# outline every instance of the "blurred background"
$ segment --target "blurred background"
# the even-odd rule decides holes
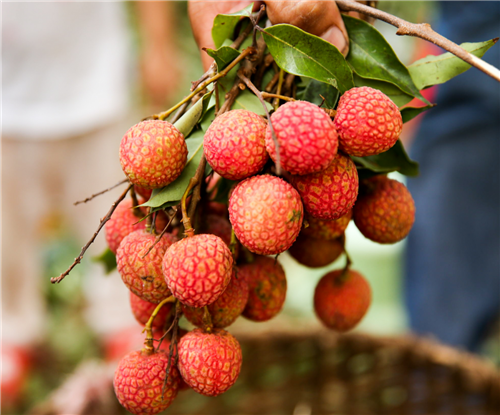
[[[186,2],[45,3],[3,3],[2,9],[2,409],[5,414],[45,413],[47,402],[78,414],[79,402],[71,392],[56,392],[78,368],[82,377],[67,388],[88,391],[88,385],[97,370],[114,370],[117,361],[129,350],[140,347],[143,336],[129,309],[128,293],[116,272],[106,275],[101,265],[94,260],[105,248],[104,235],[99,235],[83,260],[61,284],[53,285],[48,281],[68,268],[120,192],[118,188],[88,203],[74,206],[74,202],[118,183],[123,177],[118,158],[118,145],[125,131],[139,120],[178,101],[202,73],[199,51],[190,31]],[[479,323],[481,330],[471,341],[446,333],[441,337],[409,314],[414,301],[425,303],[431,284],[419,297],[405,278],[405,263],[430,260],[412,257],[405,261],[406,241],[386,246],[373,243],[363,237],[351,221],[346,233],[347,247],[355,268],[367,277],[373,289],[373,304],[356,331],[382,336],[408,333],[412,328],[461,349],[467,349],[500,365],[500,334],[498,323],[498,302]],[[287,274],[288,290],[284,311],[272,321],[258,324],[240,319],[228,330],[234,333],[269,331],[283,327],[306,332],[321,329],[312,309],[313,292],[317,282],[326,272],[343,266],[344,258],[322,269],[306,269],[286,253],[279,258]],[[444,10],[436,1],[387,2],[380,1],[378,7],[412,22],[429,22],[436,28]],[[376,21],[376,26],[391,44],[403,63],[408,64],[427,55],[442,53],[427,42],[408,37],[396,37],[394,28]],[[498,252],[492,252],[490,268],[494,268],[492,285],[481,287],[485,297],[500,296]],[[418,133],[424,114],[405,124],[402,139],[409,152]],[[464,35],[468,41],[482,41],[495,37],[481,33],[476,36],[471,30]],[[440,103],[437,88],[430,88],[423,94],[431,101]],[[456,320],[453,307],[447,309],[447,298],[443,295],[441,312]],[[489,224],[498,249],[498,209],[495,220]],[[498,206],[498,181],[494,181],[488,193]],[[472,82],[483,82],[487,76],[473,69]],[[426,208],[417,202],[417,223]],[[499,52],[491,50],[490,54],[499,66]],[[481,259],[475,269],[478,275],[483,273]],[[463,2],[448,2],[448,11]],[[498,157],[498,142],[489,152]],[[457,10],[462,19],[475,17]],[[472,300],[462,304],[462,308],[474,307]],[[405,182],[405,177],[394,173],[393,178]],[[486,250],[481,244],[470,249]],[[445,280],[451,292],[456,287]],[[463,82],[465,75],[460,75],[456,82]],[[102,362],[112,363],[103,369]]]

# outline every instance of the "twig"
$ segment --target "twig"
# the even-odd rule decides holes
[[[165,392],[169,374],[172,366],[172,357],[174,360],[174,365],[177,366],[178,357],[177,346],[178,322],[180,317],[181,311],[181,307],[180,302],[176,302],[176,310],[175,317],[173,323],[173,331],[170,344],[169,351],[168,361],[165,378],[162,389],[162,398]],[[175,350],[175,356],[173,355]]]
[[[219,88],[219,82],[215,82],[214,84],[215,102],[215,113],[216,115],[219,111],[220,109],[220,105]]]
[[[212,318],[210,312],[208,308],[208,306],[204,306],[203,309],[203,315],[202,319],[204,328],[205,331],[209,333],[212,332],[213,328]]]
[[[75,259],[72,265],[63,273],[60,276],[51,278],[51,283],[58,283],[62,281],[72,270],[76,265],[80,263],[85,253],[89,247],[95,240],[100,231],[108,220],[110,219],[113,213],[118,205],[126,196],[129,191],[133,186],[131,183],[127,188],[113,204],[105,217],[101,219],[98,228],[92,237],[88,242],[82,249],[79,256]]]
[[[275,74],[269,83],[266,85],[265,90],[266,92],[271,93],[278,81],[279,79],[280,73],[279,71],[275,73]]]
[[[274,57],[269,53],[265,55],[263,59],[263,63],[259,66],[253,80],[254,85],[259,89],[262,89],[262,80],[265,72],[274,61]]]
[[[128,182],[128,179],[124,179],[118,183],[104,190],[92,195],[89,197],[83,200],[75,202],[74,204],[75,206],[79,204],[86,203],[89,201],[90,201],[96,197],[105,193],[119,186],[120,185],[125,183]]]
[[[261,93],[245,75],[239,71],[237,73],[238,76],[246,85],[258,98],[260,100],[268,119],[269,124],[271,131],[272,138],[275,145],[276,153],[276,173],[278,176],[281,175],[280,154],[280,147],[277,138],[266,103]]]
[[[141,219],[136,223],[138,223],[146,216],[143,211],[139,208],[138,209],[139,203],[136,192],[135,193],[135,189],[134,185],[131,189],[132,207],[132,211],[133,215],[139,219]]]
[[[264,91],[260,93],[263,95],[261,96],[265,99],[270,98],[277,98],[281,100],[288,101],[295,101],[295,99],[287,96],[270,93]]]
[[[500,70],[470,53],[455,43],[434,31],[429,24],[425,23],[417,24],[411,23],[385,12],[359,3],[351,0],[337,0],[336,2],[340,10],[345,11],[355,11],[378,19],[394,26],[398,28],[395,34],[417,37],[433,43],[487,74],[491,77],[500,82]]]
[[[156,307],[147,322],[142,332],[146,332],[146,337],[144,343],[144,349],[146,353],[151,354],[154,352],[153,335],[153,330],[152,326],[154,319],[157,315],[163,306],[167,303],[171,303],[176,301],[176,298],[172,295],[171,295],[160,302]]]
[[[195,175],[191,178],[187,187],[181,199],[182,221],[184,225],[184,233],[188,236],[194,236],[194,230],[192,227],[190,217],[187,212],[186,201],[189,194],[193,188],[201,182],[204,176],[206,161],[204,153],[201,158],[199,166],[197,168]]]
[[[191,199],[190,201],[188,214],[191,219],[194,215],[196,210],[197,205],[201,199],[201,190],[205,171],[206,163],[206,158],[204,157],[200,160],[200,164],[199,168],[201,173],[198,179],[199,179],[198,184],[194,187]]]
[[[282,88],[284,79],[284,75],[285,73],[283,69],[280,69],[279,75],[277,88],[276,95],[281,95]],[[279,99],[275,99],[273,105],[274,109],[277,110],[279,106]]]
[[[173,124],[180,119],[180,117],[184,114],[191,103],[193,101],[187,101],[179,108],[170,121]]]
[[[141,258],[145,258],[151,251],[161,239],[164,235],[165,234],[176,215],[178,207],[176,206],[175,206],[171,208],[175,211],[169,219],[169,221],[165,227],[162,231],[157,237],[153,244],[149,248],[146,253]]]

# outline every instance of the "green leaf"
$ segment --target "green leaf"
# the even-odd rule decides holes
[[[223,70],[225,67],[240,55],[240,52],[237,50],[228,46],[222,46],[216,50],[212,49],[205,49],[208,55],[216,61],[218,70],[219,71]]]
[[[423,89],[434,85],[443,83],[464,72],[471,67],[470,65],[449,52],[436,56],[430,55],[413,63],[408,68],[414,82],[419,89]],[[493,46],[499,40],[497,38],[483,42],[473,43],[463,43],[460,46],[479,58],[483,56],[487,50]]]
[[[265,117],[266,113],[262,104],[260,100],[250,90],[246,89],[244,91],[240,92],[234,103],[231,107],[231,109],[245,109],[252,112]],[[272,106],[269,102],[265,102],[267,110],[272,111]]]
[[[397,171],[408,176],[414,176],[418,175],[419,171],[418,163],[410,159],[405,150],[400,140],[399,139],[392,148],[383,153],[377,155],[364,157],[357,157],[351,156],[351,157],[355,163],[363,168],[376,173],[387,173]]]
[[[215,17],[214,22],[212,29],[212,37],[215,45],[218,49],[222,45],[227,38],[231,38],[237,25],[242,17],[247,17],[251,15],[253,7],[253,3],[242,10],[231,14],[220,14]]]
[[[317,105],[321,105],[323,102],[323,107],[327,108],[332,109],[334,108],[339,96],[339,91],[332,86],[312,79],[308,84],[302,92],[298,93],[298,98],[306,101],[311,102]]]
[[[186,165],[180,176],[175,181],[156,192],[154,192],[149,200],[140,206],[154,207],[153,208],[161,207],[164,208],[178,204],[188,186],[190,179],[194,176],[201,159],[203,152],[203,140],[204,132],[201,130],[196,130],[186,141],[188,149],[188,157]]]
[[[420,114],[435,106],[436,105],[426,105],[428,106],[418,107],[406,107],[402,109],[401,108],[401,113],[403,121],[403,123],[406,123]]]
[[[354,86],[352,75],[352,71],[340,51],[330,43],[293,26],[284,24],[280,24],[267,28],[262,32],[267,45],[278,66],[287,72],[295,75],[308,77],[331,85],[343,93]]]
[[[411,101],[414,97],[404,92],[394,84],[387,82],[363,78],[355,74],[354,75],[354,82],[357,87],[366,86],[379,90],[388,96],[398,107],[402,107]]]
[[[352,67],[355,73],[364,78],[381,81],[389,82],[395,85],[404,92],[425,102],[428,103],[413,82],[412,78],[407,68],[399,59],[392,48],[380,32],[371,25],[359,19],[343,15],[344,22],[349,36],[350,48],[347,60]]]
[[[186,138],[198,122],[203,114],[206,110],[208,106],[210,101],[210,97],[213,91],[209,91],[190,108],[174,125]]]
[[[107,274],[109,274],[116,269],[117,265],[116,261],[116,257],[114,253],[108,248],[106,248],[106,250],[99,255],[92,258],[94,262],[100,263],[104,266],[106,275]]]

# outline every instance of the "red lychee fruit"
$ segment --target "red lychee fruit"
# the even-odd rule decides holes
[[[139,123],[131,127],[122,138],[119,151],[122,168],[126,175],[133,184],[149,189],[164,187],[175,180],[181,173],[186,164],[188,151],[183,135],[169,122],[158,120],[147,120]]]
[[[144,221],[139,222],[140,218],[134,214],[133,201],[129,199],[123,201],[117,206],[110,219],[105,223],[105,235],[108,246],[111,251],[116,254],[118,248],[123,238],[132,232],[137,230],[141,230],[145,229],[146,222]]]
[[[178,344],[178,367],[182,377],[187,384],[198,393],[208,396],[216,396],[228,390],[236,381],[240,372],[242,361],[242,355],[241,348],[237,340],[229,333],[222,329],[215,329],[210,334],[198,328],[185,335]]]
[[[153,415],[164,411],[172,402],[177,395],[179,387],[180,379],[179,373],[172,359],[168,377],[166,383],[165,392],[162,397],[162,391],[169,359],[167,354],[163,350],[150,354],[140,351],[136,351],[128,354],[121,360],[116,370],[113,383],[116,396],[121,405],[130,412],[136,415]]]
[[[279,146],[280,162],[283,169],[294,175],[303,175],[318,172],[327,168],[337,153],[338,141],[337,134],[333,122],[325,112],[316,105],[305,101],[294,101],[283,104],[271,115],[271,120]],[[277,164],[277,154],[270,125],[266,132],[266,147],[273,161]]]
[[[152,194],[152,189],[147,189],[136,185],[135,187],[134,185],[134,191],[143,198],[147,201],[148,200],[149,200]]]
[[[303,201],[306,211],[315,218],[333,220],[345,215],[352,208],[357,197],[359,182],[357,170],[355,164],[348,156],[339,153],[325,171],[308,175],[291,177],[291,182],[298,191]]]
[[[144,300],[157,304],[167,297],[171,295],[162,273],[162,262],[164,254],[173,243],[177,241],[176,237],[166,232],[160,240],[146,256],[146,254],[155,241],[157,236],[142,230],[131,233],[124,238],[117,251],[117,268],[126,286],[135,294]]]
[[[213,234],[220,237],[226,244],[229,248],[231,241],[231,225],[228,219],[224,216],[219,215],[217,214],[209,213],[203,216],[199,229],[201,233]]]
[[[229,210],[230,220],[238,240],[253,253],[264,255],[274,255],[285,251],[292,245],[301,229],[303,216],[303,206],[299,195],[293,187],[282,179],[271,175],[261,175],[252,177],[241,182],[234,188],[229,201]]]
[[[353,211],[354,221],[361,233],[367,238],[373,241],[384,244],[389,244],[397,242],[405,238],[412,228],[415,218],[415,205],[412,197],[405,185],[386,176],[377,176],[364,181],[360,187],[360,194]]]
[[[233,271],[231,281],[226,289],[218,299],[207,307],[210,314],[213,326],[217,328],[224,328],[232,324],[242,313],[247,303],[249,295],[249,287],[243,275],[236,271]],[[204,308],[195,308],[183,305],[182,306],[185,317],[193,324],[199,327],[204,327],[204,319],[203,321],[204,312]]]
[[[389,97],[380,91],[369,87],[364,86],[350,89],[340,98],[334,122],[339,135],[340,149],[348,154],[360,157],[374,155],[387,151],[396,143],[401,133],[403,125],[401,113],[396,105]]]
[[[281,311],[286,298],[287,284],[285,273],[279,262],[270,257],[258,256],[252,263],[246,264],[239,267],[239,275],[243,275],[247,282],[249,287],[249,296],[247,304],[242,314],[245,317],[251,320],[260,322],[269,320]]]
[[[201,234],[185,238],[174,244],[168,249],[163,259],[163,271],[165,280],[173,295],[184,304],[193,307],[203,307],[212,303],[224,292],[231,279],[233,260],[230,250],[223,240],[215,235]]]
[[[317,316],[327,327],[340,332],[348,331],[358,324],[366,313],[371,302],[371,290],[369,285],[365,278],[356,271],[350,270],[343,276],[343,270],[336,270],[330,272],[323,276],[316,287],[314,297],[314,308]]]
[[[301,264],[311,268],[318,268],[323,267],[332,263],[342,254],[344,250],[343,237],[330,240],[318,239],[304,235],[301,233],[293,245],[288,250],[291,256],[297,260]]]
[[[267,124],[262,117],[248,110],[236,109],[224,113],[215,119],[205,133],[203,143],[204,151],[207,161],[214,170],[224,178],[232,180],[238,180],[246,178],[259,172],[264,166],[269,157],[265,147],[265,133]]]
[[[302,229],[301,234],[313,238],[327,240],[333,240],[343,235],[352,217],[352,210],[349,210],[346,214],[337,219],[331,220],[325,220],[319,219],[307,214],[305,216],[305,220],[308,224],[308,227]]]
[[[132,292],[130,292],[130,301],[131,309],[133,314],[136,319],[140,324],[145,325],[151,316],[157,305],[148,301],[143,300]],[[173,306],[171,302],[166,304],[164,304],[158,313],[155,317],[153,321],[153,328],[161,329],[164,328],[167,318]]]

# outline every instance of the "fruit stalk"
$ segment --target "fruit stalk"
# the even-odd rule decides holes
[[[171,295],[159,303],[151,315],[144,328],[142,332],[146,332],[146,338],[145,338],[143,351],[148,354],[152,354],[154,352],[153,335],[153,323],[154,319],[165,304],[174,302],[176,301],[175,296]]]

